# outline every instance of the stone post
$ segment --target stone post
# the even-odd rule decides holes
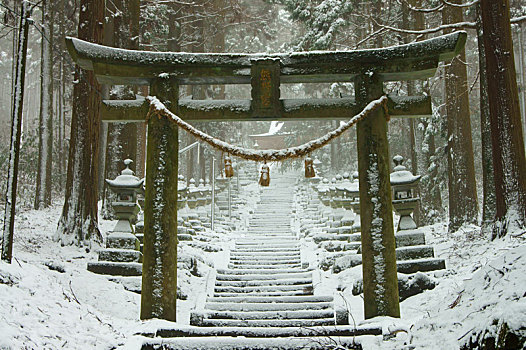
[[[364,298],[364,310],[366,319],[378,316],[400,317],[399,299],[395,250],[395,241],[392,209],[389,165],[390,161],[387,134],[387,121],[383,108],[378,108],[364,119],[358,123],[357,130],[359,181],[363,270]],[[374,72],[369,71],[355,78],[355,94],[357,104],[363,108],[371,101],[383,95],[383,83]]]
[[[144,216],[145,225],[143,254],[143,266],[141,302],[141,319],[158,318],[176,322],[177,261],[177,204],[178,182],[178,126],[166,118],[154,116],[148,121],[148,132],[145,207]],[[170,78],[158,78],[152,82],[150,94],[158,97],[172,112],[177,112],[178,102],[178,85]]]

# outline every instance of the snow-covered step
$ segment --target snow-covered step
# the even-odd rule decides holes
[[[256,247],[261,245],[277,247],[290,247],[299,248],[299,242],[294,238],[281,238],[261,237],[259,238],[245,238],[241,239],[235,243],[236,248]]]
[[[290,258],[284,259],[283,258],[279,259],[270,259],[266,258],[266,259],[243,258],[239,259],[231,258],[231,264],[237,267],[240,265],[293,265],[302,264],[299,258],[294,259]]]
[[[359,234],[337,234],[323,233],[321,234],[317,234],[313,237],[313,241],[317,244],[318,244],[325,241],[338,241],[357,242],[361,241],[361,235]]]
[[[228,297],[208,297],[206,302],[226,302],[249,303],[300,303],[305,304],[323,302],[333,302],[333,296],[316,296],[310,295],[308,296],[285,296],[281,298],[268,297],[262,296],[250,296]]]
[[[218,319],[203,319],[199,326],[208,327],[279,327],[301,327],[324,326],[335,325],[335,317],[330,318],[316,319],[280,319],[258,320],[240,320]]]
[[[99,261],[120,262],[135,262],[139,263],[142,262],[142,253],[136,250],[111,248],[107,248],[105,249],[101,249],[98,253],[98,257]]]
[[[215,286],[214,291],[216,293],[241,293],[264,292],[269,292],[292,291],[312,291],[313,287],[312,283],[308,284],[282,285],[272,285],[250,286],[242,286],[238,287],[234,286]]]
[[[258,257],[256,258],[263,257],[285,257],[296,256],[294,255],[300,256],[300,253],[299,248],[297,251],[291,252],[263,252],[259,251],[251,252],[239,252],[235,250],[230,251],[230,256],[231,258],[236,257],[236,258],[241,257]]]
[[[237,274],[238,270],[233,271],[232,273],[226,274],[221,273],[221,270],[219,270],[216,276],[216,280],[229,281],[240,281],[263,280],[275,280],[299,278],[312,278],[312,271],[308,271],[306,272],[295,270],[284,273],[279,273],[279,272],[268,274],[259,274],[255,273],[243,274]]]
[[[303,265],[301,263],[289,264],[264,265],[252,264],[242,264],[238,265],[230,263],[228,265],[229,270],[230,269],[235,269],[236,271],[241,269],[246,271],[247,270],[252,270],[256,273],[261,273],[257,271],[264,270],[273,270],[271,269],[281,270],[289,268],[292,269],[292,268],[296,268],[300,269]],[[271,273],[273,272],[268,272]]]
[[[421,245],[425,245],[425,236],[423,232],[417,229],[415,230],[405,230],[402,232],[398,231],[395,235],[396,247],[412,246]]]
[[[255,320],[278,319],[317,319],[330,318],[334,317],[334,310],[292,310],[290,311],[253,311],[249,312],[231,311],[207,311],[200,313],[195,313],[192,315],[206,319],[222,319],[245,320]]]
[[[263,257],[231,257],[230,262],[235,265],[246,264],[270,265],[283,264],[301,264],[300,257],[299,255],[294,257],[289,256],[267,257],[269,256]]]
[[[229,274],[234,275],[250,275],[273,274],[285,274],[299,272],[308,272],[310,271],[305,269],[289,268],[291,267],[285,268],[263,268],[259,267],[254,268],[250,268],[242,269],[238,268],[234,269],[218,269],[216,273],[227,275]]]
[[[239,287],[258,286],[262,286],[285,285],[293,285],[312,284],[312,278],[297,278],[295,279],[290,279],[268,280],[257,280],[235,281],[228,281],[216,280],[215,285],[218,286],[235,286]]]
[[[397,272],[408,274],[418,272],[423,272],[439,270],[446,268],[445,261],[444,259],[436,258],[426,258],[422,259],[417,259],[401,261],[397,261]]]
[[[277,244],[270,241],[267,242],[263,241],[254,242],[243,244],[236,244],[234,248],[235,250],[239,250],[260,251],[268,251],[268,249],[285,249],[293,251],[298,251],[301,247],[296,243],[281,243]]]
[[[294,296],[308,296],[313,294],[313,290],[311,289],[309,290],[282,291],[272,292],[273,291],[261,292],[248,292],[240,293],[242,292],[237,293],[233,292],[232,293],[226,292],[214,292],[214,297],[241,297],[245,296],[264,297],[270,297],[279,298],[289,296],[287,297]]]
[[[300,251],[298,246],[294,247],[282,246],[274,247],[270,247],[262,245],[261,245],[257,247],[257,252],[279,252],[283,253],[292,252],[296,252]],[[243,253],[248,252],[253,252],[255,248],[253,248],[250,246],[244,246],[240,247],[237,247],[232,251],[235,252]]]
[[[419,259],[434,258],[434,250],[432,246],[420,245],[422,246],[410,246],[400,247],[396,248],[396,258],[398,261],[415,259]]]
[[[301,302],[295,303],[241,303],[237,302],[233,303],[229,302],[210,302],[206,303],[206,310],[231,311],[276,311],[299,310],[318,310],[331,309],[334,307],[332,302],[319,302],[305,303]]]
[[[203,350],[207,349],[222,350],[261,350],[265,349],[280,350],[298,350],[302,349],[317,350],[327,350],[327,338],[322,337],[318,340],[314,338],[293,337],[289,338],[256,338],[234,337],[227,337],[219,338],[216,336],[210,337],[202,336],[183,338],[179,337],[171,338],[144,338],[141,349],[144,350],[156,350],[160,349],[169,350]],[[338,342],[343,348],[351,350],[356,349],[362,349],[360,336],[352,336],[348,337],[338,337]]]
[[[263,232],[262,230],[261,232],[255,231],[249,231],[247,235],[246,235],[239,239],[249,240],[251,239],[260,240],[264,239],[266,240],[285,239],[283,240],[292,239],[296,239],[296,236],[290,233],[290,231],[278,232],[273,232],[269,233],[268,231]]]
[[[87,269],[91,272],[99,274],[119,276],[142,276],[142,264],[133,262],[109,262],[105,261],[103,262],[88,262]]]
[[[256,327],[214,327],[202,328],[190,326],[178,325],[172,327],[164,326],[159,328],[152,333],[142,334],[152,337],[200,337],[204,336],[219,337],[233,337],[244,336],[248,338],[264,338],[269,337],[274,338],[330,336],[342,336],[346,337],[366,335],[382,335],[382,328],[378,325],[342,326],[341,325],[305,328],[299,327],[264,328]]]

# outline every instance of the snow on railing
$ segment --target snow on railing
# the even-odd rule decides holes
[[[150,104],[150,108],[147,118],[148,119],[155,115],[159,117],[164,116],[195,137],[207,143],[213,147],[231,155],[244,159],[261,162],[266,161],[282,161],[287,159],[304,157],[316,150],[326,145],[334,139],[340,136],[345,132],[378,108],[379,106],[383,106],[387,118],[389,118],[387,107],[388,96],[383,96],[376,100],[371,101],[362,111],[354,116],[348,121],[343,123],[337,128],[318,138],[298,146],[276,150],[258,150],[238,147],[217,139],[199,130],[183,120],[172,112],[155,96],[149,96],[145,98]]]

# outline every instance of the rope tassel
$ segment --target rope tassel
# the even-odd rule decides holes
[[[234,176],[234,172],[231,158],[227,156],[224,160],[225,166],[224,170],[226,179]]]
[[[307,178],[311,178],[315,177],[315,172],[313,164],[313,160],[311,157],[307,157],[306,159],[305,157],[305,177]]]
[[[269,167],[266,163],[266,162],[262,165],[261,170],[261,175],[259,181],[259,183],[261,186],[268,187],[270,183],[270,172]]]

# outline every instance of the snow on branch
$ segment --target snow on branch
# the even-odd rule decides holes
[[[229,154],[243,159],[255,161],[282,161],[287,159],[304,157],[316,150],[326,145],[334,139],[338,137],[378,108],[379,106],[383,106],[387,118],[388,118],[387,107],[388,96],[383,96],[378,99],[371,102],[359,113],[354,116],[348,121],[343,123],[337,128],[323,136],[299,146],[277,150],[257,150],[238,147],[217,139],[199,130],[183,120],[172,112],[155,96],[149,96],[145,99],[150,103],[150,109],[148,113],[147,120],[153,116],[157,115],[159,117],[163,116],[168,118],[184,130],[199,139],[207,143],[213,147]]]
[[[419,35],[426,34],[432,34],[443,30],[450,29],[476,29],[476,24],[473,22],[457,22],[459,23],[446,24],[435,27],[422,30],[415,30],[403,29],[391,26],[389,26],[379,23],[375,23],[380,27],[394,32],[410,34],[415,34]]]
[[[475,0],[467,3],[461,4],[452,3],[452,2],[446,0],[442,0],[443,3],[448,6],[452,7],[456,7],[463,8],[470,7],[477,4],[479,1],[480,0]]]

